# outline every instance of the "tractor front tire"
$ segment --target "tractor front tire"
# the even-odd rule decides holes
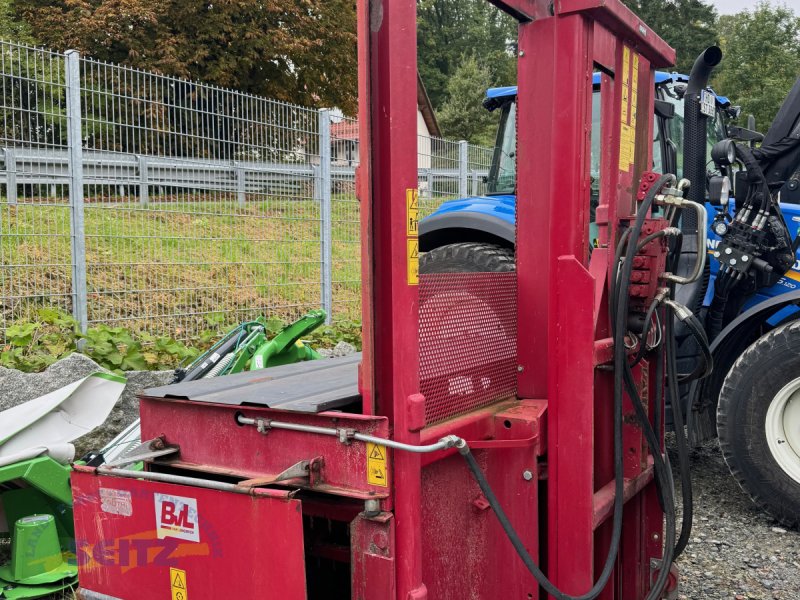
[[[740,485],[760,507],[784,525],[796,528],[800,523],[800,320],[774,329],[760,338],[745,350],[732,367],[722,386],[717,411],[717,422],[720,445],[726,462]]]
[[[421,255],[420,260],[420,274],[443,273],[490,272],[507,272],[515,270],[514,254],[512,249],[502,247],[497,245],[485,243],[468,242],[450,244],[436,248]]]

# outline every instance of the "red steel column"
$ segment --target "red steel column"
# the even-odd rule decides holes
[[[407,194],[417,188],[417,103],[416,0],[359,0],[359,108],[361,153],[360,194],[362,214],[362,305],[365,341],[360,385],[368,398],[366,410],[390,418],[394,440],[410,443],[418,443],[419,435],[415,425],[408,422],[409,400],[419,392],[418,287],[418,247],[416,239],[407,226],[408,211]],[[420,600],[427,597],[422,578],[421,535],[421,464],[418,456],[404,451],[392,454],[393,505],[396,522],[396,571],[397,599]]]

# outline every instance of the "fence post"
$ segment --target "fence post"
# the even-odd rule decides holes
[[[142,206],[147,206],[149,202],[149,192],[148,169],[147,157],[142,155],[136,155],[137,162],[137,166],[139,174],[139,201]]]
[[[330,111],[323,109],[319,111],[319,145],[320,167],[319,174],[321,197],[321,304],[327,315],[325,323],[330,323],[332,318],[332,210],[331,203],[332,189],[331,166],[331,124]]]
[[[471,173],[472,190],[471,193],[474,197],[478,195],[479,181],[479,176],[477,170],[472,170]]]
[[[4,148],[5,159],[5,163],[7,190],[6,195],[8,204],[13,205],[17,204],[17,173],[15,152],[13,148]]]
[[[463,140],[459,141],[459,197],[464,198],[468,196],[468,142]]]
[[[82,134],[80,63],[81,59],[79,51],[70,50],[65,53],[67,127],[67,141],[69,160],[69,197],[71,213],[71,245],[73,314],[81,331],[86,332],[88,325],[87,287],[84,209]]]

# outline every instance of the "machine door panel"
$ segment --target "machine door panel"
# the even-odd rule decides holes
[[[301,501],[270,495],[251,495],[187,486],[74,472],[71,478],[75,502],[76,550],[81,590],[127,600],[192,600],[206,598],[231,598],[242,599],[279,597],[283,600],[306,600],[306,589]]]

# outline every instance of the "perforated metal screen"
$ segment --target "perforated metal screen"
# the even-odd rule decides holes
[[[454,273],[422,275],[420,279],[420,369],[421,390],[426,399],[426,424],[433,424],[509,397],[516,393],[516,273]]]

